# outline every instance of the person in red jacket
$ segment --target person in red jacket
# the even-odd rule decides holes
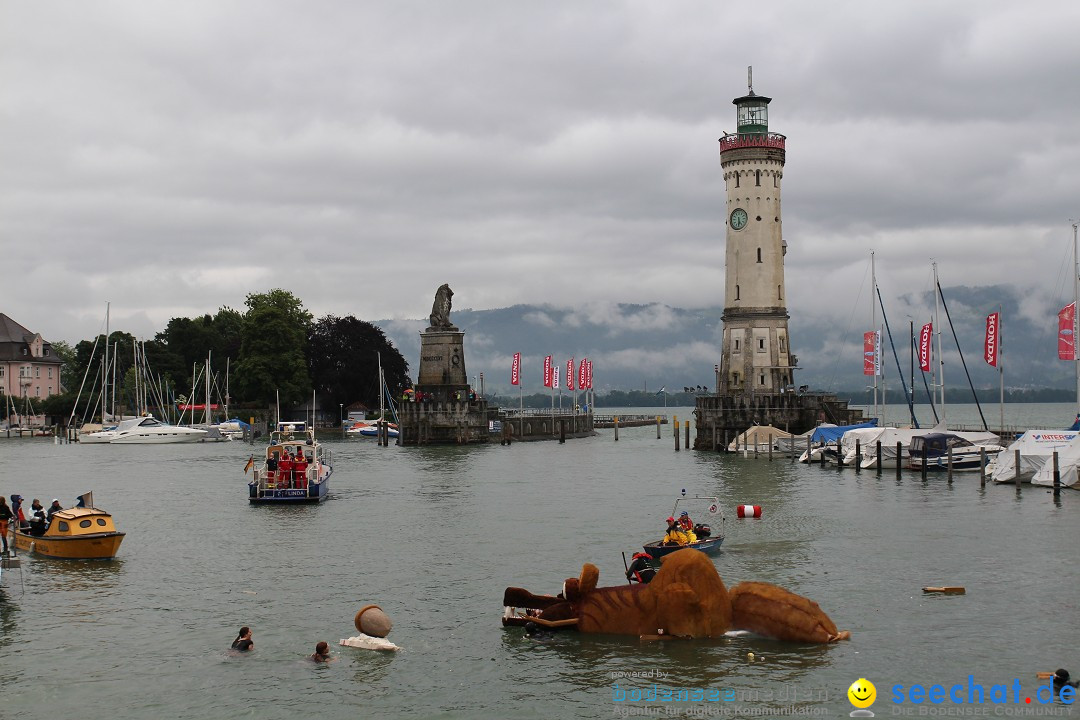
[[[308,463],[303,453],[302,449],[298,449],[293,463],[295,482],[294,487],[306,489],[307,485],[307,474],[306,474]]]
[[[293,467],[292,458],[286,449],[278,463],[278,487],[291,487],[291,479]]]

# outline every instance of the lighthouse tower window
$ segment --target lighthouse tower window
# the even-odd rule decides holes
[[[757,248],[757,263],[762,263],[762,259],[761,248]]]
[[[759,170],[755,171],[756,179],[756,185],[760,187],[760,176],[761,172],[762,171]]]

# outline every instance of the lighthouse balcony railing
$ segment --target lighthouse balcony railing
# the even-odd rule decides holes
[[[721,153],[727,150],[742,148],[766,148],[785,149],[786,136],[776,133],[749,133],[743,134],[726,135],[719,140]]]

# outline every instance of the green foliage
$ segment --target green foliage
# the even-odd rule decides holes
[[[77,390],[78,385],[81,380],[83,368],[77,365],[75,349],[68,343],[64,341],[51,342],[53,353],[64,363],[60,369],[61,388],[65,391]]]
[[[165,329],[157,334],[155,339],[162,351],[159,356],[152,355],[148,345],[147,354],[152,370],[168,378],[177,393],[190,395],[196,367],[202,368],[209,354],[211,361],[211,368],[217,377],[225,376],[227,360],[238,358],[241,349],[244,318],[239,312],[223,306],[214,316],[206,314],[197,318],[172,318]]]
[[[248,295],[246,301],[248,310],[244,317],[241,332],[240,358],[237,364],[237,389],[242,397],[271,406],[278,397],[283,404],[293,404],[303,401],[310,392],[311,384],[306,361],[307,341],[312,315],[304,309],[301,301],[288,291],[276,289],[268,293]]]
[[[308,339],[308,365],[318,396],[327,399],[326,407],[332,407],[336,404],[347,406],[358,400],[372,409],[379,405],[378,367],[380,356],[385,379],[392,397],[398,398],[409,384],[408,363],[377,326],[350,316],[340,318],[329,315],[320,319],[312,326]]]

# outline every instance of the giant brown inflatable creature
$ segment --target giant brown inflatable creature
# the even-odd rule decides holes
[[[579,578],[567,579],[561,597],[539,596],[520,588],[508,587],[504,594],[504,605],[515,608],[528,608],[541,611],[535,615],[511,615],[504,618],[504,624],[523,624],[530,621],[549,627],[574,627],[581,632],[638,635],[670,635],[695,638],[715,638],[732,629],[745,630],[786,641],[824,643],[848,638],[813,601],[768,583],[744,582],[727,591],[711,559],[696,549],[684,549],[668,555],[654,579],[649,584],[597,588],[599,569],[586,562]]]

